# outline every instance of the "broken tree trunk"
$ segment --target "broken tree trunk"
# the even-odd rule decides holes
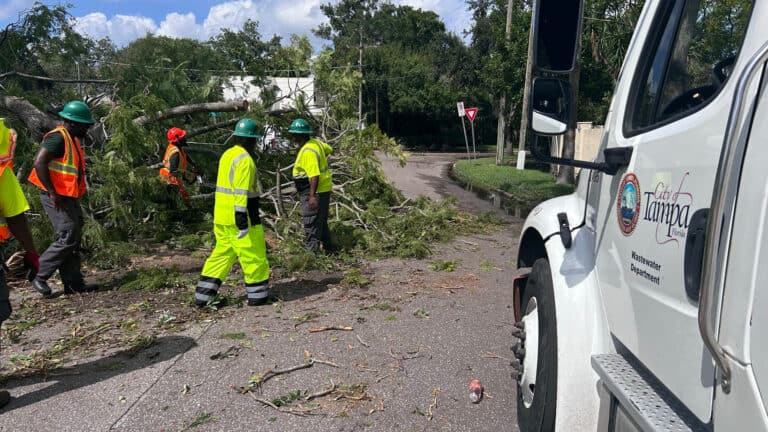
[[[136,124],[142,126],[154,121],[158,121],[178,117],[189,114],[200,112],[223,112],[244,111],[248,109],[248,102],[245,100],[237,100],[239,101],[221,102],[213,102],[178,106],[164,111],[157,112],[152,115],[147,115],[141,116],[133,120]]]
[[[12,96],[0,96],[0,108],[11,112],[25,123],[31,132],[32,131],[37,138],[41,137],[44,133],[56,127],[57,121],[54,117],[50,116],[23,98]]]

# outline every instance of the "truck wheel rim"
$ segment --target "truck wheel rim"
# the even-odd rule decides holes
[[[520,379],[520,389],[525,407],[529,409],[533,401],[536,382],[539,342],[539,322],[537,302],[535,297],[532,297],[527,304],[525,314],[522,320],[524,322],[525,336],[524,342],[525,354],[523,360],[523,372]]]

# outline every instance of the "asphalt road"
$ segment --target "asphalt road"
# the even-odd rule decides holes
[[[520,221],[508,217],[509,225],[493,234],[466,236],[435,248],[433,256],[424,260],[386,260],[367,263],[361,270],[373,282],[365,288],[346,288],[338,284],[343,275],[313,273],[273,284],[285,301],[273,305],[241,309],[225,318],[214,315],[180,333],[159,337],[154,345],[137,353],[118,353],[86,359],[51,374],[11,380],[6,385],[15,398],[0,414],[0,431],[335,431],[516,431],[515,409],[516,394],[509,364],[513,317],[511,287]],[[382,157],[385,172],[407,196],[459,197],[461,207],[473,211],[494,211],[493,207],[452,183],[444,174],[455,154],[413,155],[406,168],[399,168],[390,160]],[[278,375],[245,393],[238,391],[272,372],[306,365],[307,358],[319,360],[312,365]],[[477,404],[470,404],[468,383],[478,377],[485,386],[485,397]],[[440,259],[455,261],[454,272],[434,271],[429,265]],[[302,404],[292,399],[334,388],[333,392]],[[287,404],[281,408],[257,401],[281,399]],[[342,330],[315,331],[333,325]]]

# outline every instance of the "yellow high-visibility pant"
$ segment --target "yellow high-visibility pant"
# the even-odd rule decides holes
[[[210,256],[205,263],[196,290],[196,303],[205,304],[216,294],[229,273],[234,262],[238,259],[243,271],[249,301],[265,299],[268,295],[269,265],[266,256],[266,247],[264,237],[263,226],[259,224],[250,227],[247,235],[241,239],[236,239],[239,231],[236,226],[214,224],[214,232],[216,239],[216,245]]]

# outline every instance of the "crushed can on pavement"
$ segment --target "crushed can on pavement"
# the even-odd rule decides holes
[[[469,398],[472,403],[479,403],[483,396],[483,387],[479,379],[472,379],[469,384],[470,392]]]

